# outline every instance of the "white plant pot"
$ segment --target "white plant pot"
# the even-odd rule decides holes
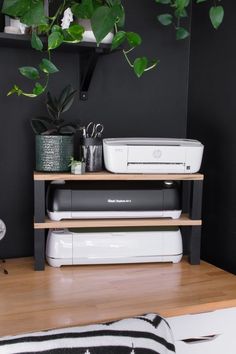
[[[78,22],[80,25],[84,27],[85,31],[83,35],[82,41],[91,42],[96,42],[96,39],[94,35],[91,27],[91,23],[89,19],[79,19]],[[114,36],[115,35],[111,32],[107,34],[107,36],[100,42],[103,43],[110,44],[112,41]]]
[[[5,26],[4,31],[5,33],[20,34],[25,34],[27,32],[28,26],[22,23],[21,23],[19,19],[15,19],[11,18],[10,17],[9,26]]]

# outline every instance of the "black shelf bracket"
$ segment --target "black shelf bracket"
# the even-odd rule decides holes
[[[77,43],[63,43],[58,49],[59,51],[66,52],[77,53],[79,54],[80,80],[80,100],[88,100],[88,92],[89,88],[98,60],[101,55],[111,53],[111,45],[103,43],[97,46],[96,42],[83,42]],[[0,31],[0,47],[30,48],[31,48],[31,36],[27,34],[21,35],[4,33]],[[42,35],[41,39],[45,46],[47,42],[47,37],[43,36]]]
[[[80,99],[84,101],[88,99],[88,92],[89,88],[93,75],[95,69],[100,55],[104,53],[104,50],[101,48],[90,48],[85,51],[81,53],[80,54]]]

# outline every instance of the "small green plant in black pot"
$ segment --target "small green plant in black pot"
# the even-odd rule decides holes
[[[57,172],[69,171],[69,167],[70,157],[74,155],[74,135],[79,126],[78,124],[70,123],[65,123],[64,119],[61,118],[61,114],[69,110],[73,103],[76,91],[69,85],[64,88],[58,97],[53,97],[49,91],[47,94],[46,104],[49,115],[48,117],[43,117],[33,118],[31,122],[32,128],[36,135],[36,171]]]

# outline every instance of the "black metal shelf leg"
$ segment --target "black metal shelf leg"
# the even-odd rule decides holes
[[[191,188],[191,181],[182,181],[182,212],[185,213],[189,213],[190,205],[190,198],[191,192],[190,194]]]
[[[45,221],[45,181],[34,181],[34,214],[35,218],[34,222],[37,223],[41,223]],[[35,266],[35,270],[44,270],[45,264],[45,230],[43,229],[34,229],[34,248]]]
[[[194,220],[198,220],[201,219],[202,207],[202,199],[203,185],[203,181],[201,180],[194,180],[196,181],[192,181],[191,191],[190,198],[190,218]]]
[[[201,226],[191,226],[190,233],[190,240],[189,259],[189,263],[193,265],[197,265],[200,264],[200,260],[201,242]]]
[[[45,220],[45,181],[36,181],[38,180],[34,181],[34,218],[35,218],[34,222],[39,223],[44,222]]]
[[[37,271],[44,270],[45,266],[45,230],[43,229],[35,229],[34,232],[34,248],[35,266],[35,270]]]

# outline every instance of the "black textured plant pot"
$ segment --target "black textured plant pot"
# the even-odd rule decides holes
[[[65,172],[70,170],[69,163],[70,163],[70,159],[74,154],[73,148],[74,146],[74,135],[67,136],[63,135],[36,135],[36,171],[55,172]]]

